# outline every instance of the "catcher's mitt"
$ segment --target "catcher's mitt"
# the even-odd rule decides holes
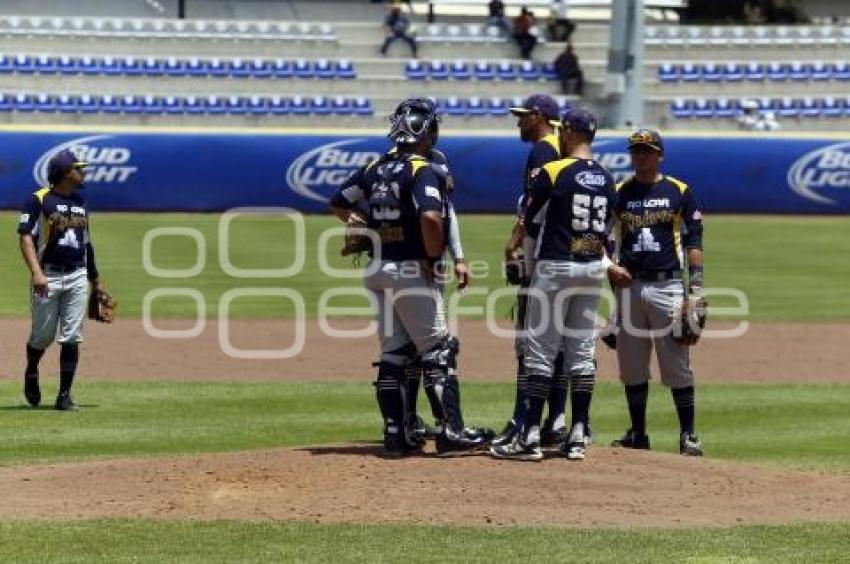
[[[689,299],[683,300],[682,304],[673,322],[672,335],[675,340],[686,345],[695,345],[700,338],[707,319],[707,302],[704,297],[692,297]]]
[[[88,318],[99,322],[108,323],[113,323],[115,316],[115,312],[117,308],[118,304],[106,290],[100,287],[95,287],[90,294],[88,304]]]
[[[346,223],[346,228],[344,240],[344,245],[341,251],[341,256],[347,256],[371,251],[371,239],[365,233],[367,225],[367,221],[357,214],[350,214]]]

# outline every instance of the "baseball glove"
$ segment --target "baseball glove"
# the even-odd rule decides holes
[[[525,265],[524,255],[520,252],[515,257],[505,262],[504,267],[505,272],[504,272],[507,283],[511,285],[522,285],[528,281]]]
[[[115,316],[115,312],[117,308],[118,304],[106,290],[100,287],[95,287],[90,294],[88,304],[88,318],[99,322],[108,323],[113,323]]]
[[[693,297],[683,301],[673,321],[672,335],[675,340],[686,345],[695,345],[700,338],[707,319],[707,302],[704,297]]]
[[[367,225],[366,220],[357,214],[351,213],[348,218],[346,225],[344,240],[344,245],[340,252],[342,256],[356,255],[365,252],[371,251],[371,239],[364,233]]]

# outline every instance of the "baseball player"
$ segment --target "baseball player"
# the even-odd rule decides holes
[[[391,118],[392,124],[388,136],[395,144],[395,149],[369,165],[355,183],[347,182],[331,201],[331,209],[345,222],[361,202],[367,206],[367,227],[380,240],[367,269],[365,284],[377,303],[381,355],[376,383],[377,401],[384,420],[384,453],[391,458],[418,451],[422,443],[411,435],[405,421],[408,408],[406,367],[417,362],[424,372],[425,390],[440,426],[436,441],[437,455],[448,456],[467,453],[485,446],[492,434],[487,430],[467,428],[462,417],[457,370],[458,339],[448,334],[440,289],[434,279],[434,266],[444,253],[451,219],[448,209],[447,176],[423,155],[430,155],[439,133],[439,120],[432,102],[422,99],[409,99],[402,103]]]
[[[615,183],[609,172],[593,158],[590,146],[597,128],[596,118],[587,110],[573,109],[562,115],[561,146],[568,157],[546,164],[534,183],[521,228],[537,221],[541,223],[534,247],[535,265],[527,308],[528,334],[524,360],[526,378],[523,394],[522,428],[510,443],[493,446],[490,452],[495,458],[542,461],[540,425],[544,404],[551,390],[555,358],[562,348],[572,388],[571,399],[572,418],[569,436],[561,446],[561,452],[570,460],[584,460],[589,408],[595,380],[595,318],[605,270],[615,281],[628,277],[628,272],[606,260],[605,246],[613,219],[613,208],[616,198]]]
[[[24,261],[31,273],[31,303],[32,329],[27,343],[24,394],[29,404],[36,408],[41,402],[38,365],[46,349],[57,336],[60,347],[60,385],[54,408],[64,411],[78,408],[70,394],[79,358],[79,344],[83,339],[83,320],[86,314],[89,282],[95,290],[101,287],[93,248],[90,238],[89,219],[85,201],[78,191],[83,185],[85,163],[80,161],[70,150],[63,150],[52,157],[48,164],[48,178],[50,185],[35,192],[25,201],[17,230],[20,236],[20,247]]]
[[[686,296],[682,270],[687,267],[690,298],[697,299],[703,297],[703,265],[701,212],[691,189],[686,183],[659,172],[664,153],[663,139],[657,131],[641,129],[629,137],[629,148],[635,175],[618,186],[618,200],[615,210],[618,225],[614,232],[619,248],[619,263],[629,271],[634,280],[629,286],[618,291],[619,331],[617,338],[617,353],[621,380],[624,385],[632,427],[613,446],[641,449],[650,449],[645,420],[648,391],[650,354],[654,345],[659,365],[662,383],[671,389],[680,425],[680,454],[701,457],[704,449],[694,430],[694,377],[690,367],[688,345],[678,341],[671,329]]]
[[[513,415],[501,433],[492,441],[493,446],[511,443],[522,424],[523,398],[526,377],[524,366],[527,293],[534,267],[533,240],[539,229],[539,225],[532,224],[523,229],[522,218],[526,208],[533,183],[545,165],[560,158],[561,153],[559,140],[554,128],[560,123],[558,104],[550,95],[535,94],[528,97],[520,107],[511,108],[512,114],[516,116],[521,140],[532,144],[526,160],[522,193],[518,201],[516,221],[505,249],[505,263],[515,262],[521,265],[520,287],[517,294],[515,352],[517,359],[517,384]],[[554,364],[555,372],[548,400],[549,414],[543,428],[541,442],[543,446],[554,446],[563,440],[566,426],[564,415],[569,381],[564,369],[563,354],[559,353]]]

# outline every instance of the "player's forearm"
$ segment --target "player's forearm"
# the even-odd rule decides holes
[[[344,222],[346,222],[351,214],[354,213],[355,210],[349,208],[345,208],[337,206],[330,206],[330,210],[335,214],[337,218]]]
[[[448,248],[449,252],[453,259],[458,260],[464,260],[464,255],[461,242],[459,223],[455,212],[453,206],[449,206],[449,227]]]
[[[687,249],[689,286],[702,288],[704,285],[703,252],[703,250],[696,248]]]
[[[423,241],[427,255],[432,258],[439,257],[444,252],[444,246],[442,218],[440,212],[425,212],[420,218],[420,224],[423,237]]]
[[[40,275],[44,275],[40,264],[38,260],[34,242],[32,236],[28,234],[20,236],[20,247],[22,256],[25,263],[33,276]]]

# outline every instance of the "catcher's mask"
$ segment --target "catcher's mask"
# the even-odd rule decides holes
[[[389,117],[391,124],[390,132],[387,137],[396,144],[406,145],[418,142],[429,132],[433,132],[433,144],[436,144],[438,136],[440,119],[436,112],[435,104],[430,100],[425,98],[414,98],[403,101],[397,108],[393,115]]]

